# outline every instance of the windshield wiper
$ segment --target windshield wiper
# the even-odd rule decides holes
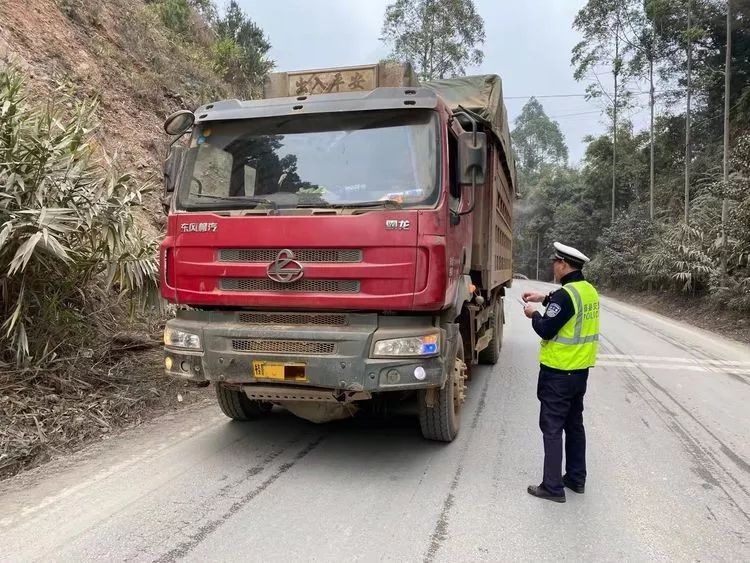
[[[268,204],[273,210],[278,210],[278,204],[274,201],[264,198],[259,198],[243,196],[219,196],[194,192],[190,192],[190,195],[203,198],[209,198],[215,200],[222,201],[235,202],[239,204],[245,204],[249,203],[260,204]]]
[[[402,204],[395,200],[390,199],[388,200],[382,200],[347,203],[335,203],[324,201],[313,203],[305,203],[296,205],[298,208],[309,207],[334,208],[358,208],[363,207],[367,208],[384,207],[402,208]]]

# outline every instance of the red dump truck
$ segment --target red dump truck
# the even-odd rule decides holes
[[[429,439],[451,442],[459,432],[461,408],[471,365],[498,362],[504,325],[503,299],[512,279],[512,201],[515,195],[515,171],[500,78],[495,75],[468,77],[417,84],[409,65],[387,64],[275,74],[267,81],[264,100],[224,100],[169,116],[164,128],[174,139],[164,169],[168,229],[160,251],[162,296],[177,307],[164,332],[166,373],[203,385],[214,384],[219,405],[228,417],[241,421],[262,417],[276,404],[303,418],[319,422],[347,417],[364,408],[416,400],[423,435]]]

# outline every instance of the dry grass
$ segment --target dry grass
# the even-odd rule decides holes
[[[95,356],[87,359],[88,351],[83,351],[79,357],[59,362],[42,370],[28,369],[24,370],[0,369],[0,460],[0,480],[11,476],[22,470],[42,463],[54,457],[77,450],[92,441],[108,435],[121,428],[136,425],[168,410],[205,400],[205,390],[187,387],[184,383],[166,378],[161,371],[162,352],[158,349],[127,354],[113,346],[103,354],[98,349]]]

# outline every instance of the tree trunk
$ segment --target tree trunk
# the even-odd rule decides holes
[[[655,179],[655,152],[654,129],[655,99],[654,76],[654,46],[655,34],[652,34],[652,40],[651,51],[649,57],[649,71],[650,93],[650,186],[649,209],[649,217],[652,222],[654,218],[654,201]]]
[[[424,5],[424,11],[422,14],[422,20],[423,32],[426,37],[425,43],[422,45],[423,49],[422,56],[423,63],[422,70],[422,80],[426,81],[434,79],[433,72],[433,56],[434,34],[434,23],[432,7],[432,0],[427,0]]]
[[[617,160],[617,136],[618,96],[618,85],[619,63],[619,21],[616,30],[615,44],[614,79],[613,121],[613,149],[612,172],[612,198],[611,221],[613,224],[615,220],[616,200],[616,196],[617,176],[616,172]]]
[[[687,53],[687,98],[686,121],[685,152],[685,169],[684,220],[686,225],[689,225],[690,203],[690,172],[692,156],[691,145],[691,116],[692,86],[691,82],[692,66],[692,39],[691,35],[692,21],[692,0],[688,0],[688,24]]]
[[[727,35],[726,48],[725,71],[725,83],[724,136],[723,159],[723,179],[725,190],[728,185],[729,177],[729,159],[730,125],[729,121],[730,107],[731,79],[732,33],[732,0],[727,0],[727,20],[726,31]],[[721,259],[722,263],[722,275],[726,277],[728,268],[727,265],[727,244],[726,223],[728,219],[728,201],[725,193],[722,203],[721,225],[722,247]]]

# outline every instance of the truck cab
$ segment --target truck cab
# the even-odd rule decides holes
[[[214,384],[221,409],[233,420],[261,418],[277,404],[306,419],[321,422],[350,416],[368,402],[416,400],[424,437],[451,442],[459,431],[461,406],[470,367],[480,361],[497,362],[502,334],[504,287],[510,284],[510,195],[513,191],[514,166],[508,149],[480,113],[449,103],[441,94],[442,85],[416,85],[407,66],[394,64],[271,75],[264,100],[225,100],[171,116],[164,127],[176,137],[164,169],[169,218],[160,256],[162,296],[177,307],[165,330],[165,368],[168,374],[202,384]]]

